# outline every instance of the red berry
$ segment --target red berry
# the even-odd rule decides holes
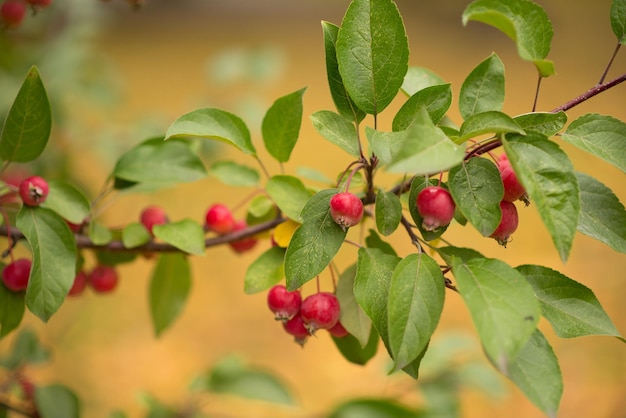
[[[66,222],[72,232],[77,233],[79,233],[82,229],[84,223],[76,224],[66,220]]]
[[[274,285],[269,291],[267,297],[268,308],[275,314],[275,319],[278,320],[286,321],[294,317],[300,310],[302,300],[300,292],[296,290],[291,292],[287,290],[285,286],[281,285]]]
[[[213,231],[219,234],[225,234],[233,231],[235,223],[232,213],[228,207],[222,204],[213,204],[207,211],[205,217],[205,223],[206,229]]]
[[[16,27],[20,25],[24,18],[26,13],[26,6],[20,1],[10,0],[6,0],[0,7],[0,17],[2,21],[6,27]]]
[[[140,217],[140,221],[144,226],[150,233],[152,235],[153,227],[156,225],[160,225],[165,224],[169,221],[165,212],[161,207],[157,206],[148,206],[141,212]]]
[[[230,247],[237,253],[243,253],[248,251],[252,249],[257,243],[257,239],[251,236],[235,241],[229,243]],[[242,220],[237,220],[239,221],[235,221],[233,232],[245,229],[247,226],[246,222]]]
[[[330,212],[333,220],[343,228],[348,228],[358,224],[361,220],[363,215],[363,204],[359,197],[349,192],[341,192],[343,193],[338,193],[333,196],[330,201]]]
[[[500,206],[502,213],[501,221],[499,225],[491,236],[491,237],[496,239],[498,243],[505,247],[509,241],[511,234],[518,228],[518,213],[515,204],[504,200],[500,202]]]
[[[283,327],[285,331],[289,334],[294,336],[295,341],[302,346],[306,341],[310,334],[306,327],[303,319],[301,315],[298,314],[291,319],[283,323]]]
[[[328,330],[329,333],[333,336],[337,338],[341,338],[346,336],[350,333],[344,328],[342,324],[338,321],[333,327]]]
[[[416,207],[420,215],[423,219],[422,224],[423,229],[427,231],[432,231],[448,225],[454,217],[455,208],[455,204],[449,192],[445,189],[439,186],[428,186],[420,191],[416,200]]]
[[[27,287],[32,265],[31,259],[18,259],[5,266],[2,272],[2,278],[4,283],[7,288],[15,292],[24,291]]]
[[[318,329],[331,329],[339,321],[340,311],[339,301],[334,294],[327,292],[319,292],[309,296],[303,300],[300,312],[308,330],[312,334]]]
[[[25,205],[30,206],[38,206],[46,200],[49,192],[49,187],[46,180],[38,176],[31,176],[22,181],[19,186],[19,195]]]
[[[502,154],[498,162],[498,168],[500,172],[504,188],[504,195],[503,200],[511,202],[518,200],[522,200],[528,203],[528,199],[525,188],[520,183],[506,155],[507,154]]]
[[[23,396],[25,401],[31,401],[34,399],[35,389],[35,385],[31,380],[24,376],[20,376],[19,380],[19,384],[22,390]]]
[[[82,270],[77,273],[74,279],[73,284],[68,293],[68,296],[77,296],[83,293],[87,285],[88,279],[87,273]]]
[[[106,293],[110,292],[116,288],[118,281],[118,276],[116,271],[113,267],[105,265],[98,265],[89,273],[88,277],[88,281],[91,286],[96,292],[101,293]]]

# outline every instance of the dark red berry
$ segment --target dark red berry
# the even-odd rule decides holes
[[[518,213],[514,203],[502,200],[500,206],[502,213],[501,221],[499,225],[491,236],[497,240],[499,244],[505,247],[509,241],[511,236],[518,226]]]
[[[22,181],[19,186],[19,195],[25,205],[30,206],[38,206],[46,200],[49,192],[49,187],[47,181],[41,177],[37,176],[31,176]]]
[[[285,286],[281,285],[274,285],[269,291],[267,297],[268,308],[275,314],[275,319],[278,320],[286,321],[294,317],[300,310],[302,300],[300,292],[296,290],[291,292],[287,290]]]
[[[331,329],[339,321],[340,311],[339,301],[334,294],[327,292],[318,292],[305,298],[302,303],[300,312],[308,330],[312,334],[319,329]]]
[[[31,260],[22,258],[23,259],[18,259],[6,265],[2,271],[2,277],[4,285],[9,289],[15,292],[26,290],[28,283],[32,265]]]
[[[92,288],[98,293],[107,293],[113,291],[116,287],[118,283],[118,275],[116,271],[113,267],[105,265],[98,265],[89,273],[88,277],[88,281]]]
[[[205,217],[205,226],[207,230],[210,230],[219,234],[225,234],[233,231],[235,224],[235,220],[231,211],[226,205],[220,204],[213,204],[207,211]]]
[[[252,249],[257,243],[257,239],[251,236],[235,241],[229,243],[230,247],[237,253],[243,253],[248,251]],[[235,221],[233,232],[245,229],[247,226],[246,222],[242,220]]]
[[[87,285],[88,281],[88,276],[85,271],[81,270],[77,274],[74,279],[73,284],[68,293],[68,296],[77,296],[83,293]]]
[[[454,216],[455,208],[455,204],[449,192],[441,186],[428,186],[420,191],[416,200],[416,207],[422,219],[422,226],[425,231],[433,231],[446,226],[450,223]]]
[[[506,154],[502,154],[498,162],[498,168],[500,172],[504,188],[504,195],[503,200],[511,202],[518,200],[523,200],[528,205],[529,203],[525,188],[522,186],[509,161]]]
[[[168,219],[164,209],[158,206],[148,206],[141,212],[140,217],[140,221],[149,232],[153,236],[153,227],[156,225],[162,225],[167,223]]]
[[[337,338],[341,338],[346,336],[349,335],[348,331],[344,328],[340,321],[338,321],[333,327],[328,330],[329,333],[333,336]]]
[[[19,26],[23,20],[26,14],[26,7],[21,1],[11,0],[6,0],[0,7],[0,17],[5,27],[11,28]]]
[[[298,314],[291,319],[283,323],[283,327],[286,332],[294,337],[295,342],[302,346],[306,341],[310,334],[308,330],[305,325],[302,315]]]
[[[356,225],[361,221],[363,214],[363,203],[359,197],[349,192],[341,192],[343,193],[338,193],[333,196],[330,201],[330,210],[331,216],[335,222],[345,229]]]

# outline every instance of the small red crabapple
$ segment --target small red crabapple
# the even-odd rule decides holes
[[[331,329],[339,321],[340,311],[339,301],[334,294],[327,292],[318,292],[307,297],[303,300],[300,311],[303,319],[310,334],[314,334],[317,329]]]
[[[521,184],[510,163],[506,154],[502,154],[498,161],[498,167],[504,187],[504,195],[503,200],[511,202],[518,200],[523,200],[527,206],[529,203],[528,196],[525,189]]]
[[[360,198],[352,193],[348,192],[343,192],[333,195],[330,201],[330,210],[331,216],[336,223],[338,224],[344,229],[357,225],[361,221],[363,214],[363,204]]]
[[[168,219],[164,209],[159,206],[153,206],[155,205],[146,207],[141,213],[140,216],[140,221],[149,232],[153,236],[153,227],[156,225],[162,225],[167,223]]]
[[[105,265],[97,265],[88,275],[88,281],[92,288],[98,293],[107,293],[113,291],[116,287],[118,283],[118,275],[116,271],[113,267]]]
[[[20,197],[25,205],[30,206],[38,206],[46,200],[49,192],[49,186],[46,180],[38,176],[32,176],[25,179],[20,183],[18,191]]]
[[[246,252],[250,250],[257,244],[258,240],[254,237],[248,237],[235,241],[229,242],[230,247],[237,253],[242,253]],[[247,228],[247,224],[244,220],[235,221],[235,224],[233,228],[233,232],[241,230]]]
[[[339,320],[332,328],[328,329],[328,331],[333,337],[338,338],[342,338],[348,335],[349,335],[349,333],[343,326]]]
[[[235,220],[230,209],[226,205],[220,204],[213,204],[207,211],[205,217],[205,226],[207,230],[210,230],[219,234],[225,234],[233,231],[235,224]]]
[[[88,275],[84,270],[80,270],[75,276],[73,284],[68,293],[68,296],[77,296],[83,293],[87,285],[88,281]]]
[[[298,314],[286,322],[283,322],[283,327],[286,332],[294,337],[295,342],[302,346],[303,346],[310,334],[301,315]]]
[[[0,7],[0,18],[2,21],[4,26],[8,28],[14,28],[19,26],[23,20],[26,14],[26,7],[21,1],[11,0],[6,0]]]
[[[2,272],[2,279],[5,286],[11,291],[18,292],[25,290],[27,288],[31,270],[32,264],[31,260],[23,258],[14,261],[5,266]]]
[[[274,285],[269,291],[267,297],[268,308],[275,314],[275,319],[277,320],[286,321],[294,317],[300,310],[302,300],[300,292],[296,290],[291,292],[287,290],[285,286],[281,285]]]
[[[511,235],[517,229],[519,220],[518,217],[518,213],[514,203],[503,200],[500,203],[502,214],[501,222],[490,237],[495,238],[499,244],[505,247],[509,241]]]
[[[422,219],[422,228],[427,231],[432,231],[448,225],[454,217],[455,208],[455,204],[449,192],[441,186],[428,186],[421,190],[418,195],[416,201],[416,207]]]

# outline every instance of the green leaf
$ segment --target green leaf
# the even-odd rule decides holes
[[[381,189],[377,193],[375,205],[375,218],[378,231],[384,236],[388,236],[396,230],[400,223],[402,215],[402,208],[400,200],[397,195],[391,192],[386,192]]]
[[[626,124],[622,121],[609,116],[594,114],[587,114],[578,118],[571,123],[561,137],[565,141],[617,167],[624,172],[626,172]]]
[[[246,294],[255,294],[267,290],[280,281],[284,276],[284,267],[285,249],[278,247],[271,247],[250,264],[246,271],[244,279],[244,290]]]
[[[557,113],[547,112],[535,112],[516,116],[514,120],[524,131],[542,134],[548,137],[555,135],[564,127],[567,121],[567,114],[561,111]]]
[[[62,180],[51,180],[48,182],[49,188],[49,193],[47,198],[41,206],[52,210],[65,219],[73,223],[78,224],[82,223],[85,218],[89,213],[90,209],[90,202],[82,192],[72,185]]]
[[[343,327],[359,342],[361,347],[365,348],[368,343],[371,339],[371,334],[372,324],[370,319],[356,301],[354,294],[354,285],[356,274],[356,265],[355,263],[342,273],[338,281],[335,294],[341,306],[340,317],[340,321]]]
[[[324,110],[313,113],[310,117],[314,127],[323,138],[338,146],[352,156],[358,158],[360,157],[359,141],[355,125],[341,115],[328,110]]]
[[[493,52],[489,57],[476,66],[465,79],[461,87],[459,101],[459,109],[463,118],[467,119],[474,115],[485,112],[492,111],[501,111],[504,103],[505,91],[505,82],[504,65],[498,56]]]
[[[405,76],[401,89],[408,96],[412,96],[419,91],[425,88],[437,85],[447,84],[441,77],[431,70],[423,67],[410,66]]]
[[[626,1],[622,0],[613,0],[611,4],[610,15],[611,26],[614,33],[618,39],[619,44],[626,44]]]
[[[113,235],[111,231],[103,224],[94,220],[89,221],[88,235],[93,244],[98,245],[105,245],[113,240]]]
[[[46,146],[50,135],[52,122],[51,110],[46,91],[38,71],[37,67],[33,66],[29,71],[6,117],[0,133],[0,158],[5,161],[22,162],[28,162],[34,160],[42,153]]]
[[[549,54],[553,32],[552,25],[543,8],[534,2],[526,0],[476,0],[466,7],[462,17],[463,24],[467,25],[468,21],[478,21],[493,26],[502,32],[515,42],[519,56],[523,59],[534,63],[542,77],[554,75],[555,71],[552,62],[544,59]]]
[[[568,338],[592,335],[604,335],[620,337],[620,334],[602,307],[591,289],[550,268],[534,265],[523,265],[516,268],[526,279],[533,289],[537,298],[540,302],[543,315],[549,321],[557,335],[562,338]]]
[[[455,247],[451,246],[437,248],[437,252],[447,264],[452,265],[450,264],[456,263],[465,262],[471,259],[476,258],[485,258],[482,254],[475,250],[470,248]]]
[[[252,187],[256,187],[260,180],[260,176],[257,170],[245,165],[242,165],[232,161],[217,161],[210,166],[209,170],[209,174],[215,177],[225,184],[231,186]]]
[[[250,133],[244,121],[240,118],[233,114],[220,109],[212,108],[201,108],[181,116],[171,124],[166,133],[165,138],[167,140],[175,138],[188,137],[197,137],[207,139],[212,139],[230,144],[247,154],[256,155],[256,151],[251,139]]]
[[[190,219],[182,219],[184,220],[153,226],[153,232],[154,236],[175,247],[186,253],[198,255],[205,255],[204,235],[204,231],[201,225],[197,222]]]
[[[125,153],[117,162],[113,172],[114,177],[135,182],[175,184],[177,182],[192,182],[208,176],[206,170],[201,160],[190,148],[186,143],[177,140],[165,142],[159,138],[154,138],[141,143]]]
[[[287,405],[292,405],[294,401],[288,389],[277,377],[264,371],[244,366],[238,358],[234,357],[227,357],[214,366],[207,377],[207,389],[209,392],[233,395],[240,397]]]
[[[511,364],[509,370],[508,377],[525,393],[529,400],[550,417],[556,418],[563,391],[563,380],[557,357],[549,343],[540,331],[536,330]]]
[[[246,222],[248,226],[255,225],[272,220],[278,215],[278,211],[273,201],[265,195],[258,195],[251,200],[248,206],[246,216]]]
[[[497,134],[502,133],[516,133],[524,135],[525,131],[512,118],[505,114],[497,111],[489,111],[487,112],[474,114],[464,121],[460,130],[460,137],[455,142],[460,143],[477,136],[489,133]]]
[[[269,179],[266,185],[266,191],[273,201],[286,216],[298,222],[302,221],[301,213],[307,202],[312,197],[313,193],[307,189],[300,179],[296,177],[287,175],[276,175]]]
[[[487,237],[491,235],[499,225],[502,216],[499,204],[504,195],[504,189],[499,171],[495,164],[487,158],[474,157],[450,170],[448,178],[448,186],[455,202],[463,214],[482,235]]]
[[[264,143],[267,150],[277,161],[282,162],[288,161],[297,141],[302,121],[303,107],[302,98],[306,89],[304,88],[292,93],[278,98],[268,110],[262,122],[262,134]]]
[[[505,151],[519,180],[537,209],[545,226],[548,230],[563,262],[567,260],[577,228],[580,208],[579,191],[578,183],[571,163],[566,153],[559,148],[557,144],[538,134],[530,134],[524,137],[514,136],[503,141]]]
[[[531,287],[520,273],[500,260],[495,259],[473,258],[463,262],[455,258],[452,265],[453,273],[457,281],[459,292],[464,299],[487,355],[500,371],[506,374],[512,362],[534,332],[541,313],[539,304]]]
[[[285,264],[286,286],[290,291],[300,288],[302,285],[322,272],[334,257],[343,243],[347,232],[338,225],[331,217],[329,207],[332,196],[337,193],[337,189],[328,189],[319,192],[308,201],[302,210],[301,215],[304,223],[295,231],[285,254]]]
[[[396,256],[397,255],[393,247],[388,243],[382,240],[378,234],[374,229],[369,229],[369,233],[365,240],[366,246],[369,248],[376,248],[387,254]]]
[[[577,228],[579,232],[601,241],[616,251],[626,254],[626,211],[623,205],[611,190],[603,184],[592,177],[576,171],[576,175],[580,190],[581,211]]]
[[[413,122],[406,130],[394,134],[399,136],[399,144],[392,146],[387,154],[391,157],[386,170],[395,173],[408,173],[416,175],[422,175],[436,173],[446,170],[458,164],[463,160],[465,153],[464,147],[459,146],[450,140],[441,129],[435,126],[425,108],[421,108],[416,114]],[[385,147],[388,144],[380,144],[368,135],[373,151],[378,153],[375,147],[381,146]]]
[[[125,248],[134,248],[143,245],[147,244],[152,238],[148,230],[144,226],[144,225],[138,222],[131,222],[124,227],[122,231],[122,242]]]
[[[416,202],[418,194],[426,187],[432,185],[437,185],[438,183],[437,179],[428,180],[423,177],[415,177],[412,182],[408,200],[408,206],[410,214],[422,236],[427,241],[431,241],[440,237],[445,232],[449,225],[440,228],[432,231],[427,230],[423,228],[423,219],[416,207]],[[441,187],[448,188],[445,184],[441,182]]]
[[[343,403],[336,407],[330,414],[328,418],[414,418],[418,418],[423,415],[417,410],[411,409],[393,400],[369,398],[361,399],[356,398]]]
[[[77,254],[74,236],[68,225],[60,216],[48,209],[40,207],[32,207],[22,206],[16,217],[16,225],[26,238],[31,248],[33,260],[30,277],[26,294],[26,303],[30,311],[45,322],[59,309],[73,283],[76,272],[76,258]]]
[[[390,0],[375,1],[369,0],[355,0],[348,7],[337,36],[336,49],[339,72],[349,95],[359,108],[369,114],[378,114],[390,104],[401,87],[408,68],[408,59],[409,55],[408,42],[402,18],[395,4]]]
[[[324,40],[327,77],[332,99],[339,113],[347,119],[359,122],[365,117],[366,113],[359,109],[349,96],[344,85],[338,66],[336,48],[336,43],[339,27],[329,22],[322,21],[322,25]]]
[[[36,386],[34,398],[36,407],[42,418],[79,418],[81,415],[79,400],[75,393],[63,385],[55,384],[46,386]]]
[[[371,320],[374,327],[389,350],[388,325],[388,316],[387,316],[389,288],[391,284],[391,279],[394,270],[401,259],[396,256],[387,254],[378,249],[361,247],[358,251],[357,270],[354,285],[354,296],[356,301],[366,314]]]
[[[27,329],[22,329],[17,334],[12,342],[11,350],[9,355],[0,359],[0,365],[10,370],[15,370],[29,364],[41,364],[47,362],[51,355],[50,350],[42,345],[34,331]]]
[[[332,339],[339,351],[345,359],[354,364],[363,365],[367,364],[377,353],[379,342],[379,335],[373,330],[369,335],[369,339],[363,347],[357,338],[350,334],[346,336],[339,338],[333,336]]]
[[[389,343],[394,363],[394,370],[399,370],[405,367],[415,360],[427,346],[432,335],[437,326],[443,307],[445,292],[444,279],[437,262],[424,253],[407,255],[395,268],[392,276],[389,290],[388,303]]]
[[[25,292],[15,292],[11,291],[3,285],[0,285],[0,340],[19,326],[23,317],[25,309]],[[0,268],[4,268],[4,263],[0,267]]]
[[[420,90],[409,98],[402,106],[394,118],[392,126],[393,131],[400,131],[406,129],[412,123],[416,113],[421,107],[425,108],[434,124],[439,123],[451,105],[452,96],[450,84],[443,84],[427,87]]]
[[[181,312],[188,298],[191,286],[191,271],[188,258],[185,254],[179,253],[162,253],[159,257],[152,275],[149,292],[150,298],[150,309],[151,317],[155,334],[158,338],[167,328],[169,328]]]

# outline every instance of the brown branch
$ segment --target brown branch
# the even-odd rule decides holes
[[[599,84],[593,87],[582,94],[560,106],[552,110],[551,113],[556,113],[560,111],[565,111],[570,109],[586,101],[600,93],[617,85],[625,81],[626,81],[626,73],[612,80],[605,83]]]
[[[28,403],[15,400],[11,399],[8,394],[4,393],[0,393],[0,410],[4,409],[27,417],[34,417],[35,415],[34,411],[32,410],[32,406]]]
[[[143,245],[132,248],[126,248],[121,240],[115,240],[103,245],[95,244],[88,236],[81,234],[76,234],[75,237],[77,247],[112,252],[135,253],[149,253],[156,252],[160,253],[171,252],[181,252],[181,250],[169,244],[160,242],[151,241]],[[205,239],[205,248],[208,248],[229,243],[261,233],[270,230],[282,222],[286,221],[286,218],[278,217],[269,221],[248,227],[244,229],[231,233]],[[25,238],[22,232],[15,228],[11,228],[10,232],[12,239],[16,241]],[[7,236],[8,231],[5,225],[0,225],[0,235]]]

